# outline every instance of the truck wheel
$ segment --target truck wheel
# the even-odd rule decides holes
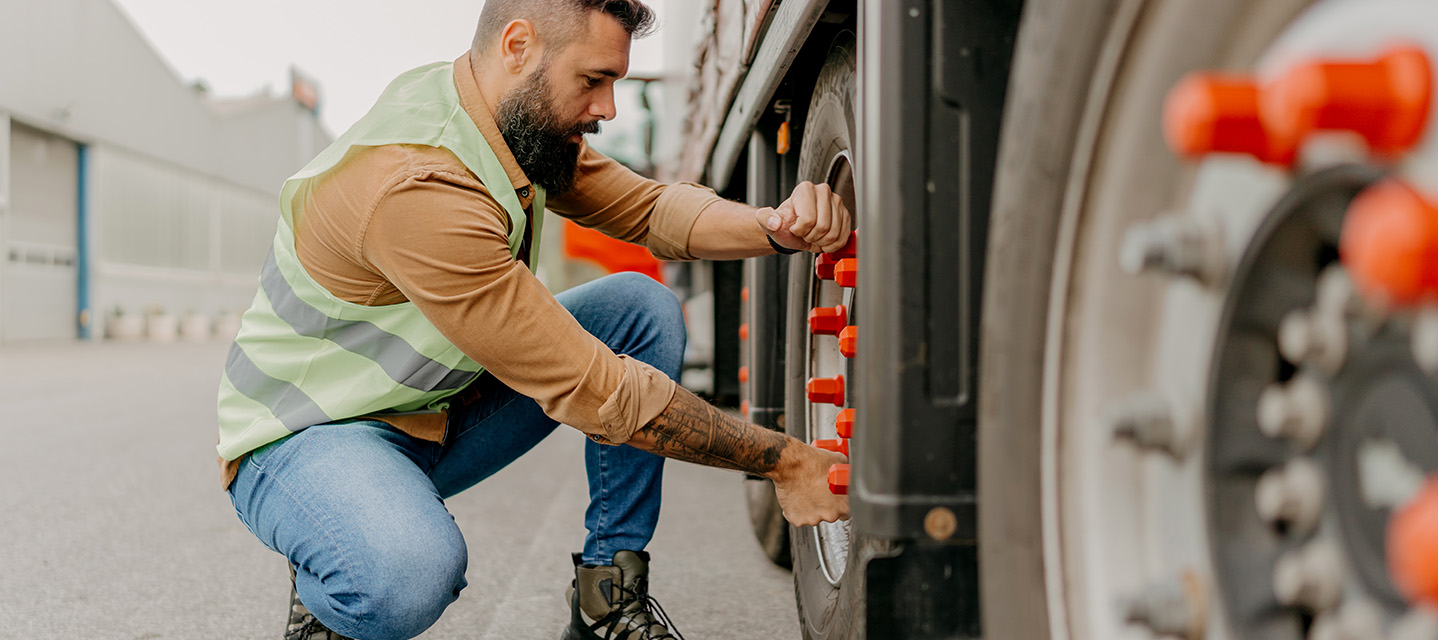
[[[1433,162],[1431,147],[1381,161],[1344,133],[1309,148],[1296,167],[1266,164],[1246,155],[1209,153],[1185,162],[1163,140],[1166,97],[1187,73],[1208,68],[1258,78],[1265,88],[1297,64],[1317,60],[1369,61],[1399,42],[1435,43],[1423,27],[1436,18],[1429,3],[1314,3],[1304,0],[1177,2],[1030,0],[1025,9],[1006,114],[987,259],[980,376],[979,495],[984,636],[999,638],[1230,638],[1237,640],[1400,637],[1398,626],[1430,624],[1398,596],[1384,569],[1386,506],[1363,484],[1397,467],[1431,473],[1438,464],[1438,392],[1413,363],[1406,325],[1365,317],[1338,261],[1337,239],[1349,203],[1385,170]]]
[[[840,353],[837,336],[812,334],[808,320],[811,310],[820,307],[854,309],[855,290],[816,276],[815,255],[803,252],[790,257],[787,313],[785,397],[786,432],[808,443],[820,438],[837,438],[835,420],[846,405],[845,393],[811,402],[805,384],[815,378],[842,378],[850,385],[854,379],[853,361]],[[806,639],[857,638],[863,635],[864,582],[861,555],[868,545],[852,535],[848,522],[790,528],[796,598],[803,635]],[[856,138],[856,59],[854,35],[845,32],[833,45],[817,81],[802,136],[797,179],[829,184],[855,215],[853,142]],[[858,324],[849,316],[849,325]]]

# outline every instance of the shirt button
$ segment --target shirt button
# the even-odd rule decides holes
[[[529,190],[527,187],[519,190],[519,193],[521,197],[528,197],[529,195]]]

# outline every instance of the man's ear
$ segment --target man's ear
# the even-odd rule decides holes
[[[517,19],[507,24],[501,34],[500,41],[500,53],[501,59],[507,72],[513,75],[522,75],[529,62],[538,59],[537,53],[539,44],[533,24],[529,21],[524,19]]]

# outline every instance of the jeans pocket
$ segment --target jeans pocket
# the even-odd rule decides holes
[[[263,471],[265,468],[265,461],[273,450],[290,439],[295,434],[291,434],[253,450],[246,455],[246,463],[257,471]]]

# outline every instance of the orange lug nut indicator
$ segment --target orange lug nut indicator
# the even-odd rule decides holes
[[[840,495],[848,495],[850,464],[836,464],[831,466],[828,472],[828,480],[830,489],[833,494]]]
[[[843,406],[845,398],[845,383],[843,375],[839,375],[832,378],[810,378],[806,384],[806,394],[809,401],[814,403],[831,404],[837,406]]]
[[[858,325],[844,327],[839,334],[839,347],[841,354],[845,357],[851,358],[856,357],[857,352],[858,330]]]
[[[1408,599],[1431,605],[1438,605],[1438,479],[1430,477],[1414,498],[1392,514],[1387,533],[1387,549],[1389,570],[1395,584]]]
[[[1405,306],[1438,296],[1438,204],[1397,180],[1385,180],[1365,190],[1350,204],[1340,240],[1341,257],[1359,290],[1371,300]]]
[[[857,286],[858,263],[857,258],[848,258],[840,260],[835,266],[834,271],[834,281],[842,287],[852,288]]]
[[[739,336],[741,340],[747,340],[749,336],[749,327],[748,323],[742,323],[739,328]]]
[[[1170,147],[1182,156],[1195,157],[1215,152],[1242,153],[1274,165],[1291,165],[1305,139],[1317,131],[1350,131],[1363,138],[1375,153],[1393,155],[1410,149],[1420,141],[1429,115],[1433,80],[1431,64],[1425,52],[1417,47],[1399,46],[1368,60],[1309,60],[1289,68],[1271,82],[1261,86],[1252,76],[1197,73],[1187,76],[1170,91],[1164,108],[1164,131]]]
[[[847,324],[848,320],[847,310],[844,305],[838,305],[834,307],[818,307],[811,310],[808,317],[808,321],[811,333],[815,335],[829,335],[838,336]]]
[[[836,421],[836,428],[838,435],[842,438],[847,439],[852,438],[853,429],[855,418],[855,409],[849,408],[841,411]]]
[[[749,379],[749,366],[741,366],[738,371],[738,379],[740,383],[747,383]]]
[[[841,453],[848,457],[849,453],[849,443],[847,439],[819,439],[812,442],[813,446],[830,451]]]

